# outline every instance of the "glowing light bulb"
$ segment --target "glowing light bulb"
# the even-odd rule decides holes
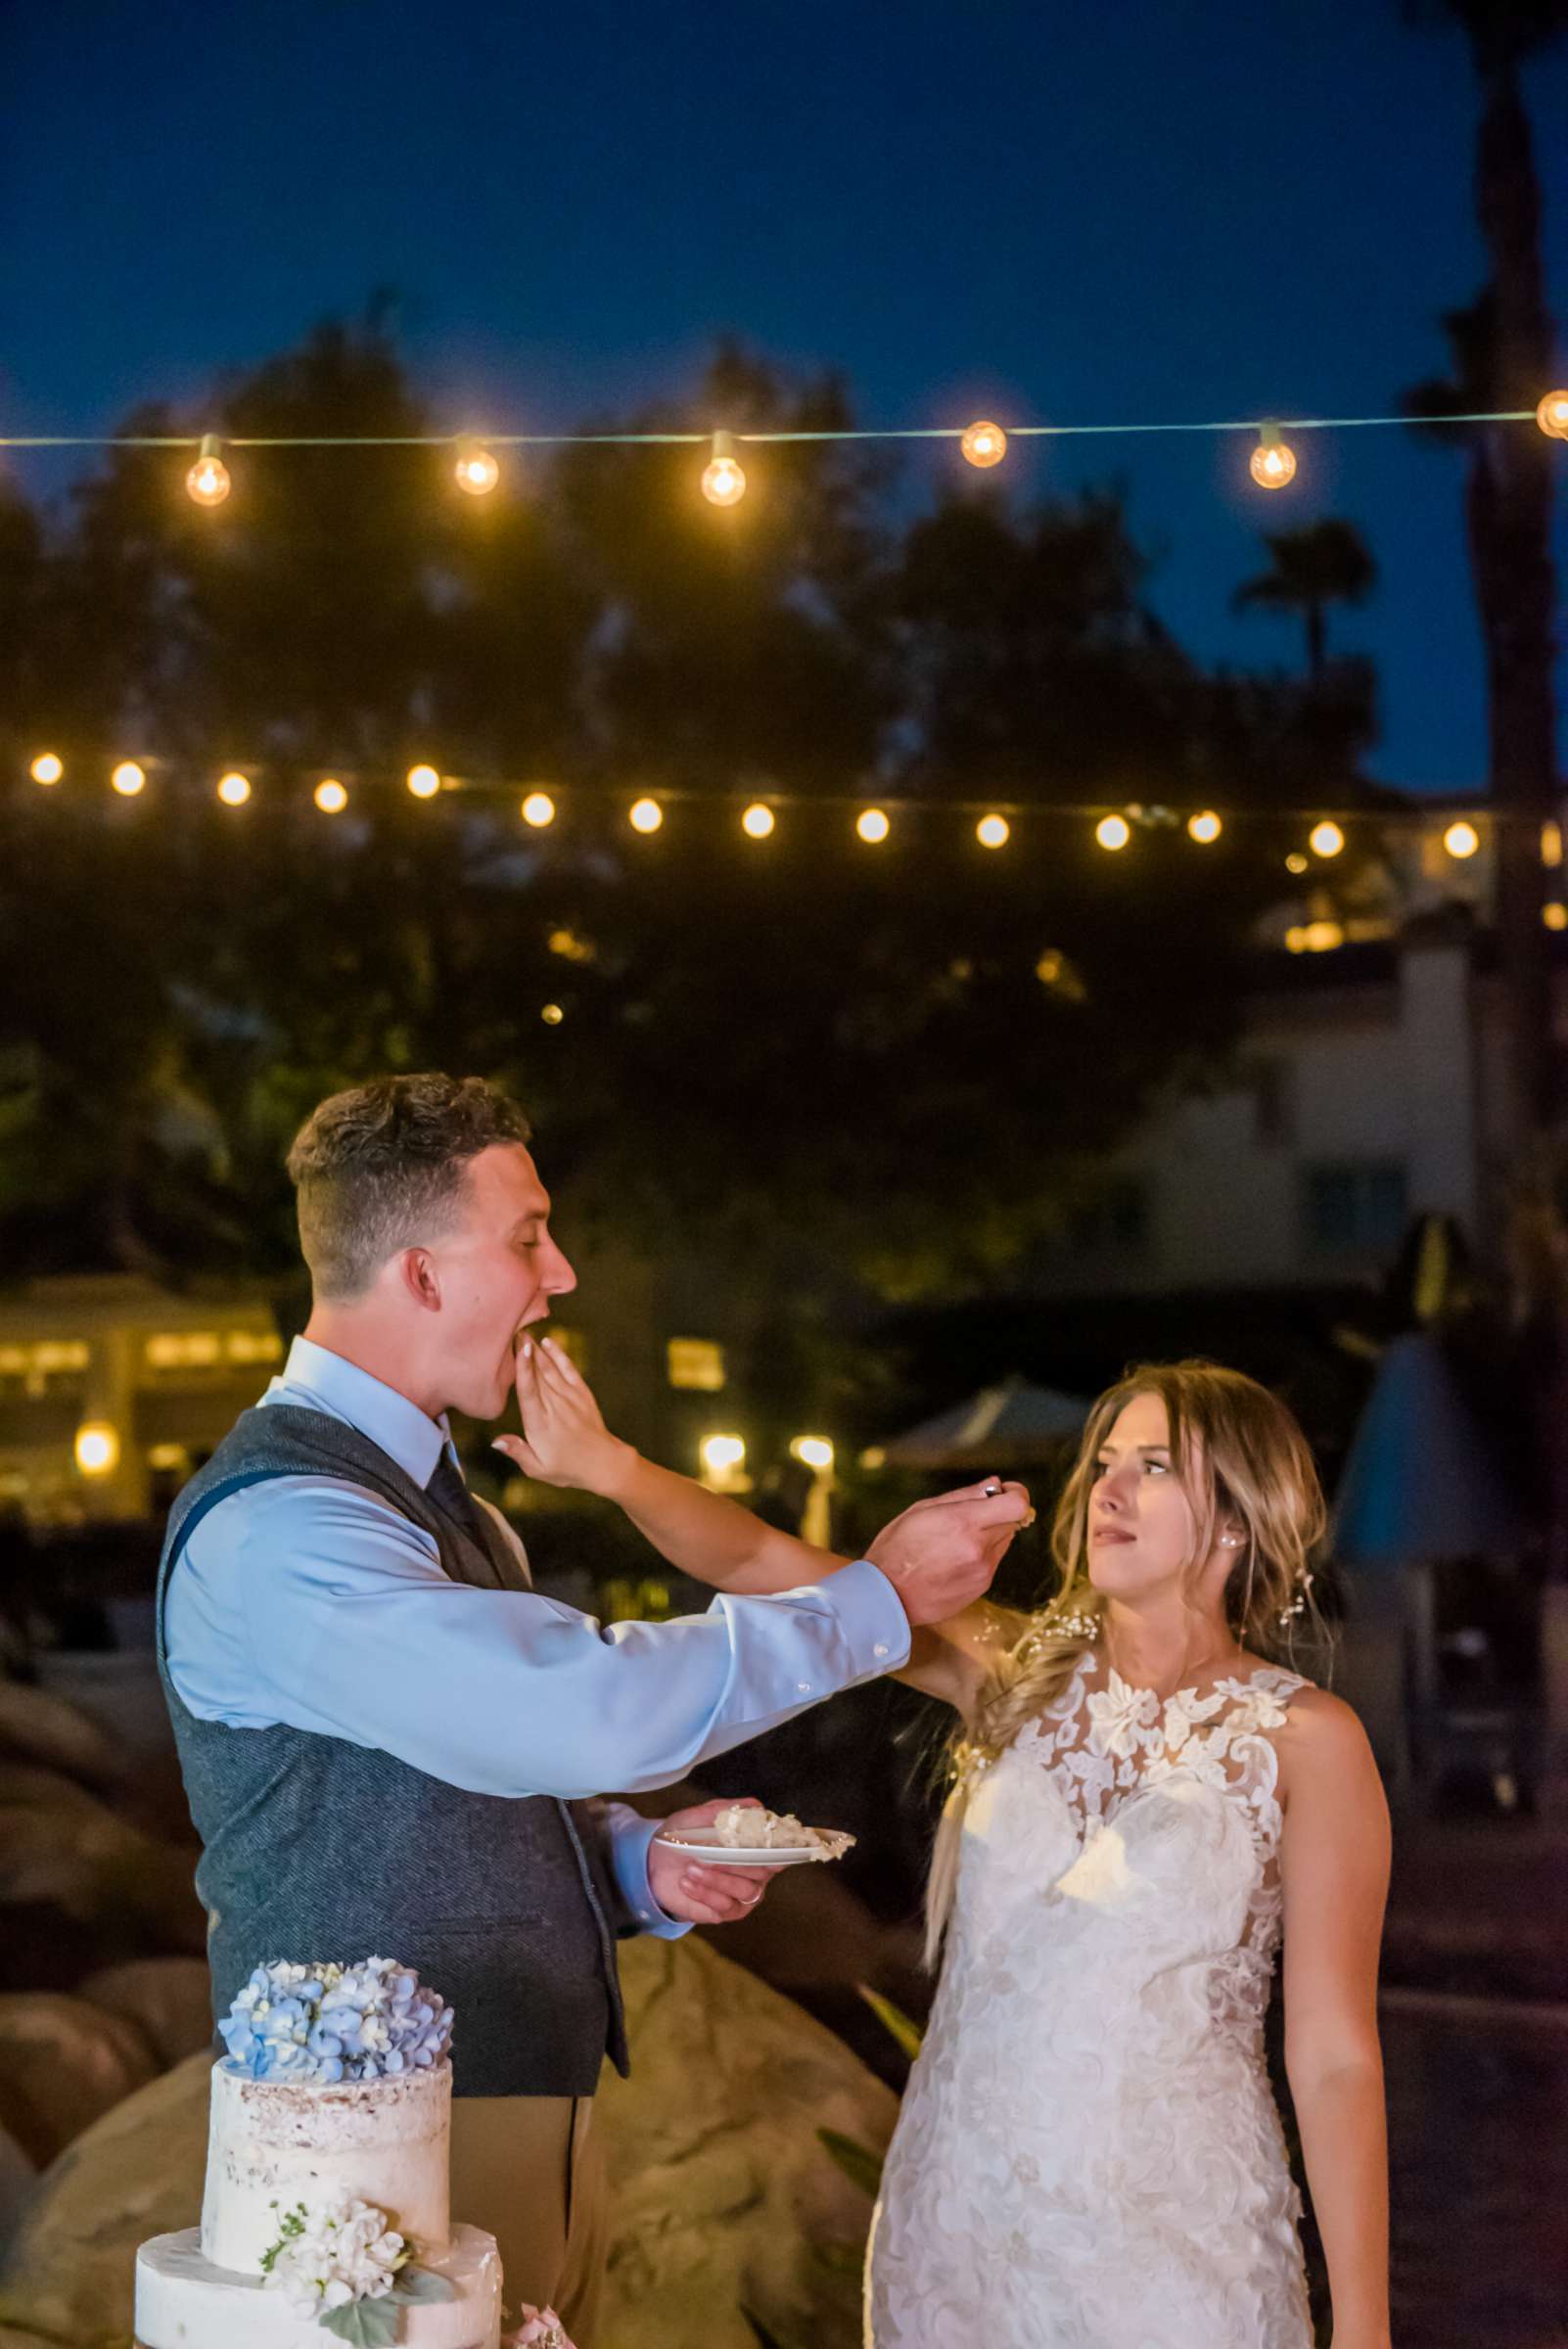
[[[315,804],[322,811],[331,814],[342,812],[346,806],[348,799],[347,791],[341,781],[334,778],[324,778],[316,787],[313,795]]]
[[[981,469],[987,469],[999,463],[1006,454],[1006,436],[1002,428],[991,421],[977,421],[966,429],[960,439],[961,453],[970,464]]]
[[[1221,837],[1223,827],[1220,815],[1211,809],[1193,814],[1188,820],[1187,829],[1190,838],[1199,845],[1210,845]]]
[[[1345,847],[1345,836],[1340,826],[1330,819],[1324,819],[1315,826],[1309,837],[1309,846],[1314,854],[1321,858],[1330,858],[1339,854]]]
[[[467,445],[460,449],[454,469],[455,478],[460,488],[473,495],[484,495],[494,489],[499,480],[500,470],[498,461],[492,452],[483,446]]]
[[[51,753],[41,753],[32,760],[29,769],[31,779],[43,786],[53,786],[62,780],[65,770],[63,761],[58,755]]]
[[[1539,404],[1536,414],[1540,429],[1549,437],[1568,441],[1568,389],[1552,391],[1545,395]]]
[[[534,791],[528,794],[522,802],[521,812],[525,821],[534,828],[544,828],[554,821],[556,810],[555,803],[547,792]]]
[[[1131,838],[1131,829],[1126,818],[1118,814],[1111,814],[1102,818],[1096,826],[1095,837],[1100,849],[1113,852],[1125,850]]]
[[[222,803],[230,806],[238,806],[245,804],[252,797],[252,786],[245,774],[232,770],[221,777],[216,787],[216,795]]]
[[[1475,825],[1462,819],[1450,824],[1443,837],[1443,843],[1448,854],[1456,859],[1465,859],[1475,855],[1480,846],[1480,837]]]
[[[981,845],[992,850],[997,850],[1005,846],[1010,836],[1010,827],[1006,819],[998,813],[990,813],[981,818],[976,828],[976,836]]]
[[[441,779],[438,770],[427,764],[417,764],[409,770],[406,779],[407,788],[412,795],[420,799],[429,799],[438,794],[441,787]]]
[[[664,823],[664,812],[658,802],[651,797],[644,797],[635,802],[629,810],[628,819],[634,829],[645,836],[656,832]]]
[[[1260,428],[1260,445],[1251,453],[1250,469],[1253,480],[1260,486],[1270,490],[1283,488],[1294,479],[1297,469],[1297,460],[1294,452],[1280,437],[1277,425],[1266,424]]]
[[[116,764],[112,773],[111,782],[116,793],[128,797],[136,796],[144,789],[146,781],[145,770],[134,760],[127,760]]]
[[[747,484],[745,472],[732,453],[732,436],[726,432],[715,432],[713,440],[713,456],[702,476],[702,489],[708,500],[721,507],[734,506],[744,494]]]
[[[77,1466],[85,1476],[110,1474],[117,1464],[120,1453],[119,1436],[115,1427],[108,1421],[87,1421],[78,1428],[74,1441],[74,1454]]]
[[[1309,858],[1300,851],[1289,852],[1285,860],[1287,870],[1295,875],[1305,874],[1309,869]]]
[[[1564,849],[1562,829],[1559,823],[1549,818],[1542,827],[1541,842],[1541,853],[1543,864],[1551,868],[1559,867],[1563,862]]]
[[[1338,923],[1328,919],[1318,919],[1308,924],[1303,934],[1305,950],[1312,952],[1332,951],[1344,944],[1344,931]]]
[[[754,803],[746,808],[741,819],[744,831],[753,839],[764,839],[774,832],[776,820],[772,808],[762,803]]]
[[[701,1444],[700,1454],[705,1469],[712,1477],[724,1478],[740,1468],[746,1456],[746,1445],[738,1435],[714,1434],[705,1438]]]
[[[819,1436],[804,1435],[794,1439],[790,1446],[791,1455],[816,1472],[823,1472],[832,1468],[835,1457],[835,1449],[831,1440]]]
[[[232,484],[230,475],[219,454],[219,443],[216,436],[208,435],[203,438],[198,458],[186,476],[186,489],[191,498],[200,505],[210,508],[220,504],[229,496]]]
[[[1542,916],[1545,925],[1550,930],[1559,932],[1568,929],[1568,905],[1554,899],[1543,905]]]
[[[890,819],[882,808],[871,807],[863,810],[857,818],[855,829],[860,840],[870,845],[881,844],[888,839],[891,829]]]
[[[554,1026],[561,1024],[564,1018],[563,1007],[556,1003],[550,1001],[542,1007],[540,1016],[543,1023]]]

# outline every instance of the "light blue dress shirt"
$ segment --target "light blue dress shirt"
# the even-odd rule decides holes
[[[789,1719],[825,1696],[896,1669],[909,1654],[908,1623],[894,1588],[869,1560],[852,1563],[815,1586],[768,1596],[718,1596],[706,1614],[660,1624],[599,1622],[542,1594],[474,1588],[446,1578],[433,1538],[368,1491],[333,1476],[290,1475],[254,1484],[216,1503],[195,1528],[169,1579],[163,1615],[169,1673],[181,1700],[198,1718],[249,1729],[284,1725],[381,1750],[443,1781],[480,1794],[587,1798],[609,1787],[637,1792],[675,1782],[697,1764]],[[358,1366],[301,1336],[260,1402],[319,1410],[369,1437],[423,1490],[451,1441],[447,1425]],[[659,1911],[648,1883],[648,1850],[657,1826],[623,1805],[608,1805],[612,1862],[621,1891],[643,1928],[670,1937],[685,1929]],[[490,1512],[525,1564],[523,1546],[498,1511]]]

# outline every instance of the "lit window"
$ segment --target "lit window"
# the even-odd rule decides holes
[[[213,1366],[221,1360],[222,1341],[217,1331],[193,1331],[172,1333],[159,1333],[148,1337],[143,1354],[148,1367],[158,1370]]]
[[[230,1361],[241,1363],[268,1362],[280,1359],[283,1352],[281,1339],[275,1330],[231,1329],[225,1335],[225,1352]]]
[[[669,1383],[673,1388],[692,1391],[718,1392],[726,1383],[723,1350],[716,1342],[690,1338],[673,1338],[668,1342],[667,1355]]]
[[[30,1367],[35,1372],[46,1375],[74,1370],[85,1370],[89,1365],[90,1352],[87,1343],[65,1341],[39,1342],[32,1348]]]

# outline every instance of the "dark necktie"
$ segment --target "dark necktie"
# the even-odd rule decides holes
[[[437,1466],[425,1488],[426,1495],[451,1526],[463,1537],[468,1547],[478,1553],[477,1570],[464,1579],[504,1588],[522,1588],[522,1579],[508,1553],[498,1528],[493,1527],[475,1500],[449,1451],[443,1447]]]

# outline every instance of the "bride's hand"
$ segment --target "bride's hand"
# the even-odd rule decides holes
[[[635,1457],[632,1448],[609,1433],[591,1389],[556,1342],[524,1337],[517,1354],[516,1388],[523,1429],[522,1438],[502,1436],[492,1444],[532,1480],[559,1487],[609,1496],[627,1463]]]

